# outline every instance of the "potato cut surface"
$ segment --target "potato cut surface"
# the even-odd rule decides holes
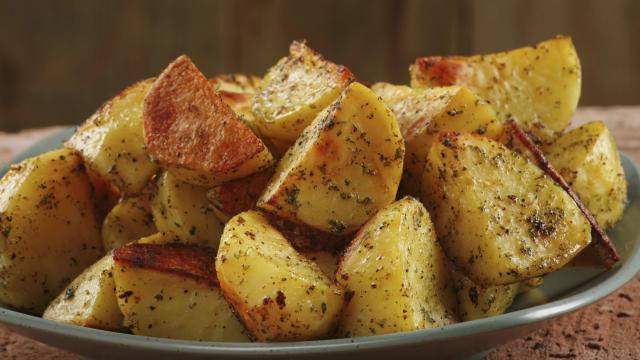
[[[526,47],[504,52],[466,57],[460,56],[418,58],[410,69],[412,87],[429,87],[459,85],[465,85],[475,92],[480,98],[487,100],[496,111],[499,119],[504,120],[512,117],[525,129],[531,131],[543,140],[549,141],[561,133],[569,125],[571,117],[577,106],[581,90],[581,68],[579,59],[571,39],[567,37],[559,37],[539,43],[533,47]]]
[[[36,314],[41,314],[52,299],[74,278],[103,255],[102,244],[91,184],[81,157],[73,151],[66,148],[45,153],[12,166],[0,181],[0,301],[19,309]]]
[[[318,265],[296,251],[278,230],[269,224],[267,218],[257,211],[247,211],[236,216],[227,223],[216,259],[216,267],[220,284],[226,299],[230,302],[252,336],[259,341],[285,341],[319,339],[328,337],[334,329],[344,304],[344,294],[321,269]]]
[[[304,132],[279,163],[274,176],[258,202],[258,207],[287,219],[305,224],[320,230],[339,235],[353,233],[381,208],[394,201],[401,176],[404,154],[404,142],[394,115],[371,90],[359,83],[352,83],[336,101],[322,112]]]
[[[72,283],[68,285],[48,307],[43,314],[43,318],[60,322],[100,329],[118,331],[124,330],[122,323],[123,317],[118,306],[115,293],[115,284],[113,280],[113,259],[111,253],[107,255],[81,273]]]
[[[150,194],[143,194],[122,199],[114,206],[104,219],[101,230],[104,249],[110,251],[146,236],[153,234],[157,232],[153,219],[150,202]]]
[[[146,244],[136,243],[114,250],[114,277],[118,305],[124,316],[124,325],[135,334],[149,336],[188,340],[245,342],[249,340],[241,324],[234,315],[217,285],[214,263],[215,249],[188,244],[169,243],[163,244]]]
[[[453,283],[444,253],[436,240],[434,229],[426,209],[417,199],[406,197],[384,208],[373,218],[362,227],[346,250],[336,273],[337,282],[353,295],[341,318],[339,335],[349,337],[365,336],[415,330],[426,328],[439,327],[456,322],[455,306],[456,301]]]
[[[381,97],[383,101],[394,113],[405,141],[406,150],[404,164],[403,180],[401,186],[402,192],[416,197],[420,196],[422,175],[430,147],[440,132],[470,132],[496,139],[500,137],[505,123],[497,119],[495,112],[492,107],[472,93],[468,88],[461,86],[456,86],[432,88],[414,88],[384,83],[378,83],[371,88]]]
[[[351,72],[344,67],[332,63],[310,48],[303,42],[293,42],[290,47],[288,56],[282,59],[266,73],[253,100],[253,110],[257,118],[262,134],[270,138],[291,145],[313,120],[320,111],[334,101],[354,78]]]
[[[549,160],[578,195],[603,228],[609,228],[621,218],[624,210],[627,198],[627,183],[621,163],[619,153],[614,140],[609,130],[602,121],[593,121],[563,135],[545,149]]]
[[[476,284],[460,272],[453,270],[453,276],[458,302],[458,313],[462,321],[467,321],[499,315],[504,313],[511,305],[520,288],[520,283],[484,287]]]
[[[145,186],[153,174],[158,170],[158,166],[150,159],[146,151],[143,134],[143,102],[153,83],[153,79],[148,79],[137,83],[129,87],[103,105],[82,125],[78,128],[73,136],[65,143],[66,147],[76,150],[81,154],[87,166],[99,176],[115,186],[122,192],[128,194],[135,194],[140,192]]]
[[[186,182],[203,186],[212,186],[225,181],[243,177],[273,164],[273,157],[264,144],[223,100],[220,95],[186,55],[182,55],[166,68],[154,83],[144,102],[144,135],[149,154],[164,167]]]
[[[448,256],[471,280],[483,286],[503,285],[543,275],[561,267],[591,242],[591,227],[574,202],[564,190],[527,159],[493,140],[470,134],[448,134],[432,145],[423,180],[422,199],[432,215],[439,240]]]

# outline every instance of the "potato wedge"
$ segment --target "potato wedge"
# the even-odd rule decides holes
[[[250,333],[257,341],[287,341],[316,339],[328,336],[334,328],[344,304],[344,293],[322,271],[318,265],[296,252],[280,232],[270,225],[266,217],[257,211],[247,211],[236,216],[227,223],[216,259],[216,267],[220,284],[226,298],[232,305]]]
[[[465,85],[491,104],[496,111],[499,119],[504,120],[513,117],[524,129],[532,132],[543,140],[549,141],[563,132],[569,124],[571,117],[577,106],[581,89],[581,68],[579,59],[571,39],[567,37],[558,37],[540,43],[533,47],[525,47],[505,52],[467,57],[459,56],[418,58],[410,68],[412,87],[426,87],[460,85]]]
[[[87,166],[101,177],[118,188],[123,194],[136,194],[141,191],[158,168],[157,164],[151,161],[145,149],[143,134],[143,101],[153,83],[153,79],[149,79],[137,83],[129,87],[100,107],[83,125],[78,128],[73,136],[65,143],[65,147],[77,150],[82,156]]]
[[[318,265],[318,266],[328,278],[335,282],[335,276],[341,257],[337,253],[329,251],[315,251],[313,252],[302,252],[301,254]]]
[[[157,179],[157,191],[151,203],[151,209],[156,228],[161,231],[172,231],[185,241],[193,244],[210,246],[217,249],[224,225],[216,216],[211,206],[207,200],[207,192],[205,188],[189,184],[181,181],[172,172],[165,172]]]
[[[144,138],[150,155],[164,168],[172,172],[182,180],[191,184],[210,187],[225,181],[243,177],[272,165],[274,160],[264,143],[243,123],[238,115],[226,104],[212,86],[187,56],[183,55],[178,58],[166,68],[154,83],[144,102]]]
[[[571,197],[541,170],[525,158],[493,140],[470,134],[443,134],[439,142],[433,144],[429,154],[423,180],[422,199],[433,215],[434,223],[438,237],[446,253],[459,269],[474,282],[483,286],[504,285],[543,275],[561,267],[591,242],[591,227]]]
[[[469,321],[503,314],[511,305],[516,295],[519,293],[520,283],[515,283],[507,285],[503,285],[484,287],[476,284],[460,272],[453,270],[453,276],[458,303],[457,309],[459,315],[463,321]]]
[[[188,244],[147,244],[136,243],[114,250],[114,276],[118,305],[124,316],[124,323],[134,334],[185,340],[245,342],[249,340],[244,329],[225,300],[217,284],[214,263],[215,249]]]
[[[12,166],[0,181],[0,302],[31,313],[40,314],[54,297],[74,278],[104,254],[90,181],[81,157],[73,150],[61,149],[39,155]]]
[[[109,212],[103,222],[101,231],[104,249],[110,251],[146,236],[156,233],[157,229],[154,223],[150,202],[150,194],[140,194],[142,195],[124,198]]]
[[[499,138],[504,128],[504,121],[497,120],[495,112],[492,107],[472,93],[468,88],[456,86],[419,89],[384,83],[379,83],[372,86],[372,90],[381,97],[383,101],[394,113],[405,141],[406,150],[405,154],[403,178],[401,183],[402,193],[420,197],[422,176],[427,156],[432,143],[437,140],[439,132],[472,132],[495,139]]]
[[[283,142],[293,144],[307,126],[311,123],[321,110],[337,99],[346,86],[354,80],[353,74],[346,68],[332,63],[310,48],[303,42],[294,41],[290,47],[288,56],[279,60],[277,64],[270,69],[264,77],[259,89],[253,100],[253,109],[262,134],[269,138]]]
[[[279,163],[271,182],[258,202],[258,207],[292,221],[303,223],[317,229],[339,235],[353,233],[381,208],[394,201],[402,172],[404,152],[404,142],[393,114],[372,91],[360,83],[353,82],[344,92],[336,102],[325,109],[304,132],[296,143]]]
[[[60,322],[99,329],[117,331],[124,330],[122,323],[123,317],[117,303],[113,278],[113,259],[110,253],[85,270],[69,285],[58,296],[47,308],[43,314],[43,318]]]
[[[219,219],[224,222],[228,221],[232,217],[242,212],[254,209],[260,196],[268,184],[274,173],[274,169],[269,169],[256,173],[243,178],[230,181],[221,184],[214,187],[207,192],[207,197]]]
[[[616,144],[609,130],[602,121],[594,121],[573,130],[563,135],[552,144],[544,149],[547,154],[547,158],[578,195],[603,228],[609,228],[621,218],[626,204],[627,196],[627,184]]]
[[[340,321],[339,336],[356,337],[415,330],[425,328],[439,327],[456,322],[455,310],[456,298],[446,257],[436,239],[435,232],[427,211],[419,201],[410,197],[406,197],[382,209],[368,222],[362,227],[346,250],[340,262],[336,275],[337,282],[353,295],[344,312]]]

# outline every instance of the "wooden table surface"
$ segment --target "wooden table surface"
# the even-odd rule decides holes
[[[495,349],[487,355],[487,359],[495,360],[500,359],[640,359],[640,277],[637,277],[608,297],[586,308],[552,322],[546,327],[526,337],[511,342]],[[633,107],[583,108],[578,110],[573,122],[573,126],[592,120],[604,120],[612,131],[619,147],[640,163],[640,106]],[[0,327],[0,359],[77,359],[77,356],[28,339]],[[0,133],[0,165],[10,158],[35,142],[60,129],[58,128],[46,128],[25,131],[14,134]]]

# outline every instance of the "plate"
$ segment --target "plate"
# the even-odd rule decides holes
[[[565,268],[547,276],[542,286],[517,298],[508,313],[499,316],[451,325],[441,328],[359,338],[264,344],[260,343],[246,344],[171,340],[117,333],[58,323],[22,313],[0,306],[0,322],[12,330],[41,342],[91,358],[104,359],[146,358],[163,359],[177,358],[188,359],[292,358],[301,359],[328,357],[335,359],[352,359],[356,356],[368,359],[388,359],[392,357],[406,359],[430,357],[437,358],[458,358],[480,353],[498,345],[523,336],[543,326],[546,321],[579,309],[606,296],[633,278],[640,268],[640,224],[637,220],[640,216],[640,182],[638,168],[628,156],[620,154],[629,186],[629,203],[622,220],[609,232],[621,256],[621,261],[611,270],[586,267]],[[73,130],[69,128],[53,135],[30,148],[11,162],[17,162],[23,159],[61,146],[62,141],[70,136]],[[1,176],[8,170],[5,166],[0,171]]]

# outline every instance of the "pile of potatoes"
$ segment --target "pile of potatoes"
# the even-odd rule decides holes
[[[14,308],[60,322],[149,336],[210,341],[287,341],[365,336],[437,327],[504,313],[516,295],[541,283],[543,276],[566,265],[592,243],[592,227],[573,199],[533,161],[506,126],[510,118],[527,131],[604,229],[613,226],[622,215],[626,199],[626,182],[615,143],[607,127],[598,120],[565,133],[580,96],[581,76],[579,60],[570,38],[560,37],[533,46],[484,56],[420,57],[410,68],[411,86],[382,83],[365,86],[345,67],[329,61],[302,42],[293,42],[288,53],[261,78],[239,74],[206,78],[186,55],[180,56],[157,77],[135,83],[99,108],[63,146],[12,166],[0,182],[0,301]]]

